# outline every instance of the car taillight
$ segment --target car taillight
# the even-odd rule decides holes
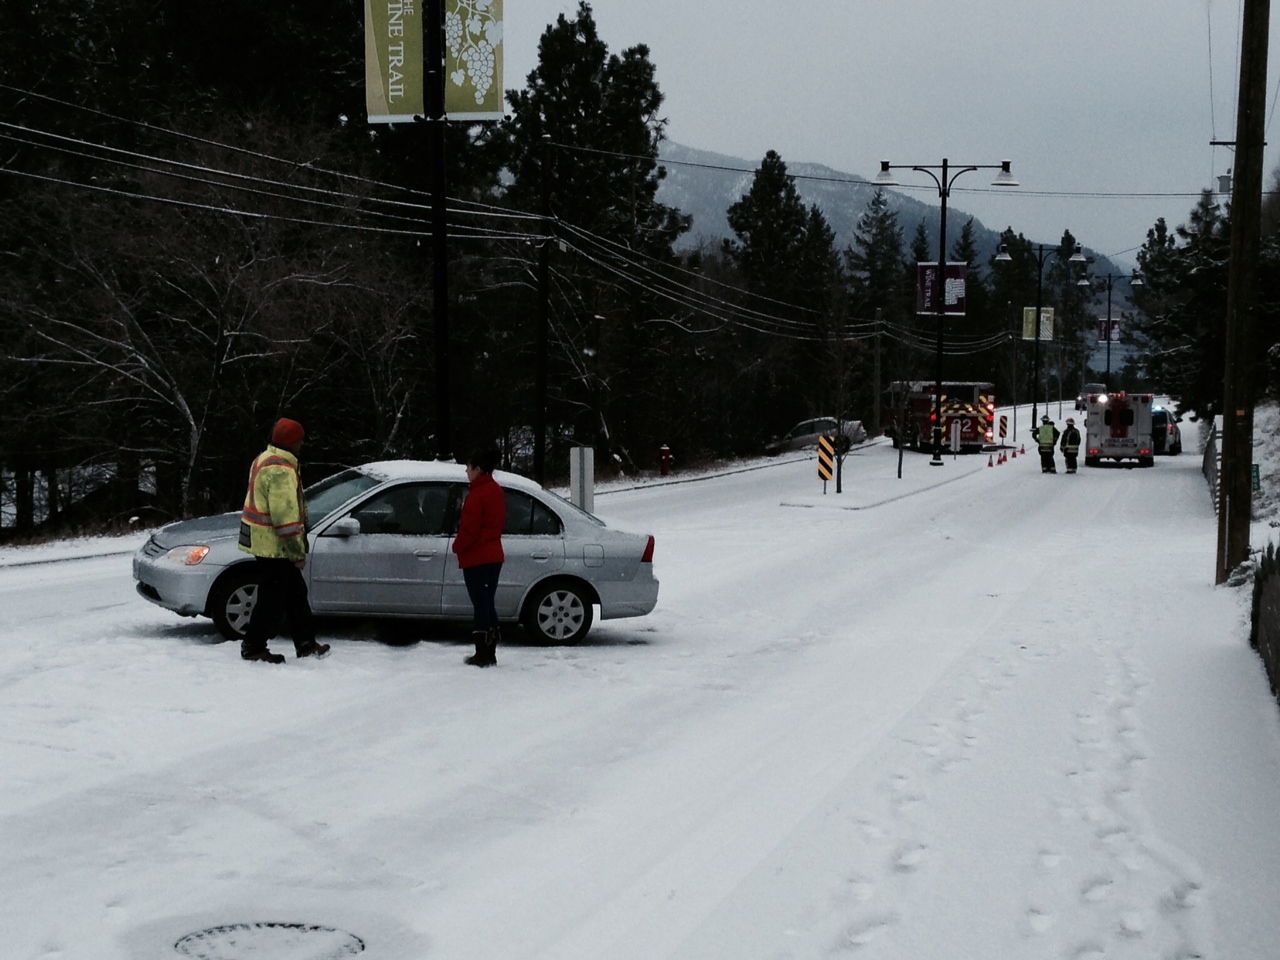
[[[655,549],[655,539],[653,535],[650,535],[645,549],[641,559],[641,563],[652,563]]]

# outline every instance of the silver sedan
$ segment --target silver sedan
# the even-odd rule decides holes
[[[343,471],[307,489],[309,557],[305,570],[313,612],[322,615],[470,620],[472,607],[451,544],[468,487],[464,465],[429,461],[382,461]],[[653,573],[654,537],[610,528],[601,520],[525,478],[500,471],[494,474],[507,496],[507,525],[502,538],[505,555],[496,601],[500,620],[521,623],[531,637],[544,642],[576,644],[588,633],[597,604],[601,619],[643,616],[655,608],[659,584]],[[207,616],[230,640],[242,637],[257,593],[255,561],[238,549],[239,512],[169,524],[156,531],[134,557],[133,570],[138,592],[148,600],[184,616]]]

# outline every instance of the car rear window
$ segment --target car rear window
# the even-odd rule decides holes
[[[524,535],[528,536],[537,535],[555,536],[560,534],[562,529],[561,521],[549,507],[525,493],[508,488],[504,489],[507,511],[507,519],[503,534],[514,536]]]

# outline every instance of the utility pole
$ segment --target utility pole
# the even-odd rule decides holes
[[[873,435],[880,433],[883,427],[881,404],[881,335],[882,308],[877,307],[875,315],[874,384],[873,411]]]
[[[438,460],[453,460],[450,411],[450,375],[448,301],[447,223],[445,157],[445,130],[447,122],[445,104],[443,1],[429,0],[426,4],[424,83],[427,119],[429,181],[431,196],[431,228],[433,252],[433,299],[436,390],[436,455]]]
[[[541,198],[543,222],[541,226],[542,236],[539,255],[538,290],[539,304],[536,335],[534,433],[534,478],[541,486],[546,484],[546,459],[548,356],[550,281],[550,253],[553,240],[551,206],[550,136],[543,134],[541,150]]]
[[[1261,237],[1261,203],[1263,178],[1269,20],[1269,0],[1244,0],[1235,162],[1235,180],[1230,215],[1230,252],[1226,328],[1221,474],[1219,480],[1218,543],[1215,583],[1224,583],[1234,568],[1248,559],[1252,505],[1252,460],[1253,410],[1256,398],[1254,343]]]

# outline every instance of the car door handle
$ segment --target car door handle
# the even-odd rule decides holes
[[[551,558],[552,554],[550,551],[544,550],[530,552],[530,558],[536,561],[541,562],[547,561]]]
[[[437,552],[436,550],[430,550],[425,549],[414,551],[414,555],[420,559],[426,560],[435,556]]]

